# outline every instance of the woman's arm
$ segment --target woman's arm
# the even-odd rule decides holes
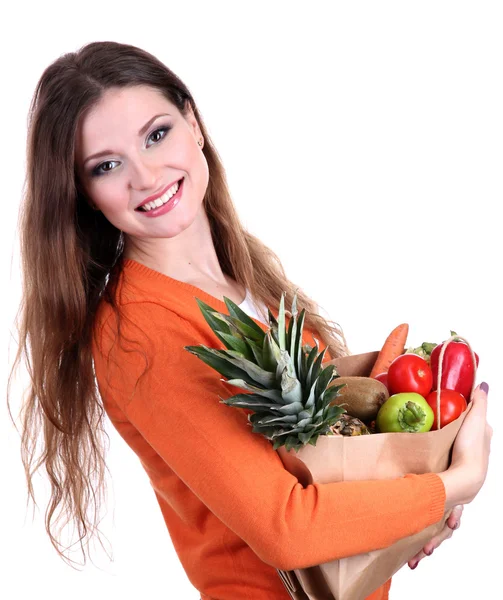
[[[445,490],[441,478],[437,474],[411,475],[392,480],[358,481],[310,485],[305,488],[284,468],[280,458],[268,440],[252,432],[245,410],[226,406],[218,401],[236,394],[236,388],[225,383],[217,372],[183,348],[188,345],[222,346],[212,331],[198,331],[192,323],[157,303],[129,303],[125,308],[126,315],[138,324],[139,329],[123,323],[122,332],[142,348],[151,364],[149,370],[140,378],[145,365],[141,353],[121,350],[117,344],[112,345],[114,318],[108,320],[95,355],[95,368],[103,400],[110,407],[117,407],[116,418],[127,420],[200,500],[228,527],[244,540],[263,561],[283,571],[302,568],[388,546],[439,521],[444,514]],[[105,359],[110,351],[110,365]]]

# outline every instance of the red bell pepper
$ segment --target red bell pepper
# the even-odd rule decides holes
[[[440,389],[447,389],[454,390],[462,394],[468,402],[470,400],[470,396],[475,376],[475,371],[472,357],[470,349],[467,344],[461,341],[452,340],[448,345],[443,356],[442,369],[442,379],[440,385]],[[431,352],[431,367],[433,374],[433,390],[438,389],[438,365],[440,353],[445,342],[435,346]],[[477,368],[479,363],[479,356],[475,353]],[[451,336],[456,335],[455,332],[451,332]]]

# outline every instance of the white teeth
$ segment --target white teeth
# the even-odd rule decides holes
[[[172,196],[176,194],[179,188],[179,183],[177,182],[164,194],[160,197],[154,201],[147,203],[140,208],[143,210],[148,211],[161,206],[166,203],[170,200]]]

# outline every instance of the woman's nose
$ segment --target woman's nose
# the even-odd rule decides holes
[[[159,179],[159,169],[148,160],[139,158],[135,161],[130,163],[130,184],[132,188],[140,190],[147,189],[155,187]]]

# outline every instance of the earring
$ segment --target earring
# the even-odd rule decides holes
[[[202,138],[198,141],[198,145],[202,147],[203,145],[203,138]]]

